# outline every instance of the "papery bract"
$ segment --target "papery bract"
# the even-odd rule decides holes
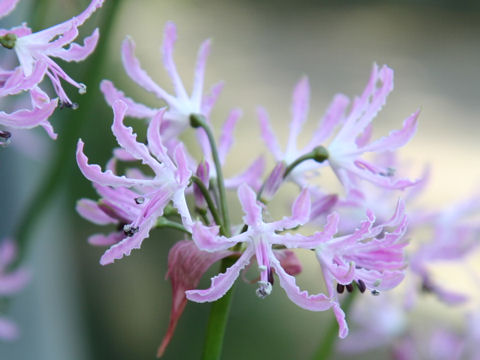
[[[172,304],[169,325],[167,331],[157,352],[157,358],[162,356],[172,337],[179,319],[182,314],[187,302],[185,291],[196,288],[202,276],[211,265],[221,259],[234,254],[230,251],[221,251],[213,253],[199,250],[193,241],[184,240],[176,243],[170,250],[168,258],[168,271],[166,277],[170,279],[172,290]]]

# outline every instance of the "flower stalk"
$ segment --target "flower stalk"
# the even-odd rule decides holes
[[[230,236],[230,221],[227,203],[225,187],[223,174],[220,160],[214,136],[212,131],[210,127],[206,121],[204,116],[200,114],[190,114],[190,123],[193,128],[197,128],[201,127],[206,133],[209,141],[216,170],[217,176],[217,183],[219,194],[219,199],[223,222],[220,226],[222,234],[226,236]]]

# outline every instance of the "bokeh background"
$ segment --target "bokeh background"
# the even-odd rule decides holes
[[[35,193],[58,161],[64,161],[50,187],[54,198],[37,197],[39,204],[30,233],[26,263],[34,275],[31,285],[10,304],[10,316],[18,321],[23,334],[18,342],[0,344],[0,359],[78,360],[83,359],[152,359],[167,328],[171,297],[169,283],[165,279],[168,249],[180,237],[179,233],[154,231],[137,252],[113,265],[102,267],[97,263],[103,250],[87,245],[86,236],[102,230],[81,219],[74,211],[75,201],[82,197],[97,198],[89,183],[83,179],[74,162],[74,146],[79,135],[85,140],[87,153],[92,162],[105,164],[115,143],[110,131],[112,114],[98,89],[100,79],[107,78],[136,100],[158,107],[158,101],[128,79],[121,66],[120,45],[127,34],[133,37],[143,66],[158,83],[168,88],[170,84],[161,64],[160,48],[164,24],[168,19],[177,22],[179,37],[175,52],[177,66],[187,86],[191,83],[196,52],[201,41],[210,36],[213,40],[213,49],[208,63],[206,86],[225,79],[226,85],[212,116],[214,123],[220,125],[233,107],[241,107],[244,112],[226,168],[226,174],[234,174],[265,150],[260,138],[255,113],[256,106],[263,105],[269,110],[277,132],[284,141],[287,135],[291,94],[294,85],[303,74],[309,77],[312,90],[310,120],[305,129],[306,140],[335,93],[340,92],[352,96],[361,92],[368,78],[372,63],[387,64],[395,70],[395,89],[375,123],[376,135],[400,127],[404,118],[421,107],[418,135],[400,154],[417,169],[431,163],[432,181],[421,200],[428,206],[440,207],[478,193],[480,174],[479,146],[480,88],[480,8],[475,1],[274,1],[168,0],[160,1],[106,0],[106,4],[82,29],[83,34],[110,18],[111,32],[101,32],[100,55],[83,63],[65,66],[71,76],[83,82],[89,79],[87,96],[76,98],[81,107],[77,110],[57,110],[52,121],[60,136],[57,142],[50,141],[42,131],[14,134],[13,145],[0,149],[0,236],[15,234]],[[254,287],[240,281],[236,290],[225,341],[224,359],[306,359],[312,354],[333,314],[305,312],[292,304],[278,287],[268,299],[260,300],[254,295]],[[27,20],[37,30],[76,15],[88,2],[77,0],[23,0],[15,12],[3,22],[3,28]],[[189,303],[164,359],[198,359],[210,305]],[[415,315],[422,323],[435,325],[439,322],[461,324],[462,313],[428,300]],[[476,285],[463,269],[449,268],[439,275],[467,292]],[[318,268],[306,261],[306,270],[299,281],[303,288],[319,289]],[[379,349],[364,358],[389,358],[388,349]],[[144,124],[138,120],[135,124],[141,133]],[[66,86],[68,93],[77,97],[74,90]]]

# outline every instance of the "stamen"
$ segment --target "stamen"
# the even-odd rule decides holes
[[[360,279],[358,280],[357,281],[358,288],[361,293],[364,293],[366,290],[366,286],[363,280]]]
[[[78,91],[80,95],[81,94],[82,95],[86,93],[87,91],[87,86],[85,84],[81,83],[79,83],[80,87]]]
[[[259,287],[256,291],[256,295],[260,298],[264,298],[270,294],[272,290],[272,286],[270,282],[260,281],[259,281],[256,283],[260,286]]]
[[[144,197],[138,197],[134,199],[135,203],[139,205],[144,203],[145,199]]]
[[[371,291],[371,294],[374,296],[379,296],[380,294],[381,293],[377,290],[375,289]]]
[[[10,142],[11,137],[11,133],[7,131],[1,131],[0,129],[0,146],[4,147],[8,145]]]
[[[69,108],[73,110],[77,110],[79,107],[78,103],[74,103],[70,102],[60,101],[59,103],[59,107],[60,109]]]
[[[345,290],[345,286],[339,283],[337,283],[337,292],[340,294],[342,294],[344,291]]]
[[[8,33],[3,36],[0,37],[0,45],[8,49],[12,49],[14,48],[16,43],[17,37],[15,34],[11,33]]]
[[[386,177],[393,177],[395,174],[396,169],[389,167],[388,167],[385,172],[380,172],[379,175]]]
[[[268,274],[268,279],[269,283],[273,286],[274,282],[273,272],[272,269],[269,269]]]
[[[351,283],[347,285],[345,285],[345,286],[347,290],[349,293],[353,292],[354,288],[352,284]]]
[[[139,227],[134,227],[130,224],[126,224],[128,225],[124,225],[123,230],[124,234],[128,237],[132,237],[133,235],[139,231]]]

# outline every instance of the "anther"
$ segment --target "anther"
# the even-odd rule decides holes
[[[139,205],[144,203],[145,199],[144,197],[138,197],[134,199],[135,203]]]
[[[377,290],[375,289],[371,291],[371,294],[374,296],[379,296],[380,294],[381,293]]]
[[[341,294],[344,292],[345,286],[339,283],[337,283],[337,291],[340,295]]]
[[[8,33],[3,36],[0,36],[0,45],[8,49],[12,49],[14,48],[16,43],[17,37],[15,34],[11,33]]]
[[[363,280],[360,279],[358,280],[357,281],[358,288],[361,293],[364,293],[366,290],[366,286]]]
[[[352,284],[351,283],[347,285],[345,285],[345,286],[347,290],[349,293],[353,292],[354,288]]]
[[[272,285],[274,284],[274,280],[273,273],[272,269],[269,269],[268,274],[268,282]]]
[[[393,177],[395,175],[395,171],[396,171],[394,168],[388,167],[385,172],[380,172],[379,175],[386,177]]]
[[[124,225],[123,230],[124,234],[128,237],[132,237],[133,235],[139,231],[139,227],[134,227],[130,224],[126,224],[128,225]]]
[[[87,91],[87,86],[85,84],[81,83],[79,83],[80,86],[78,91],[80,95],[81,94],[82,95],[86,93]]]
[[[270,294],[272,290],[272,286],[270,282],[260,281],[258,281],[259,287],[256,291],[256,295],[262,299],[269,295],[271,295]]]
[[[1,131],[0,129],[0,146],[6,146],[10,143],[11,133],[7,131]]]
[[[79,108],[79,105],[76,103],[74,103],[61,101],[59,103],[59,108],[61,109],[65,108],[69,108],[75,110]]]

